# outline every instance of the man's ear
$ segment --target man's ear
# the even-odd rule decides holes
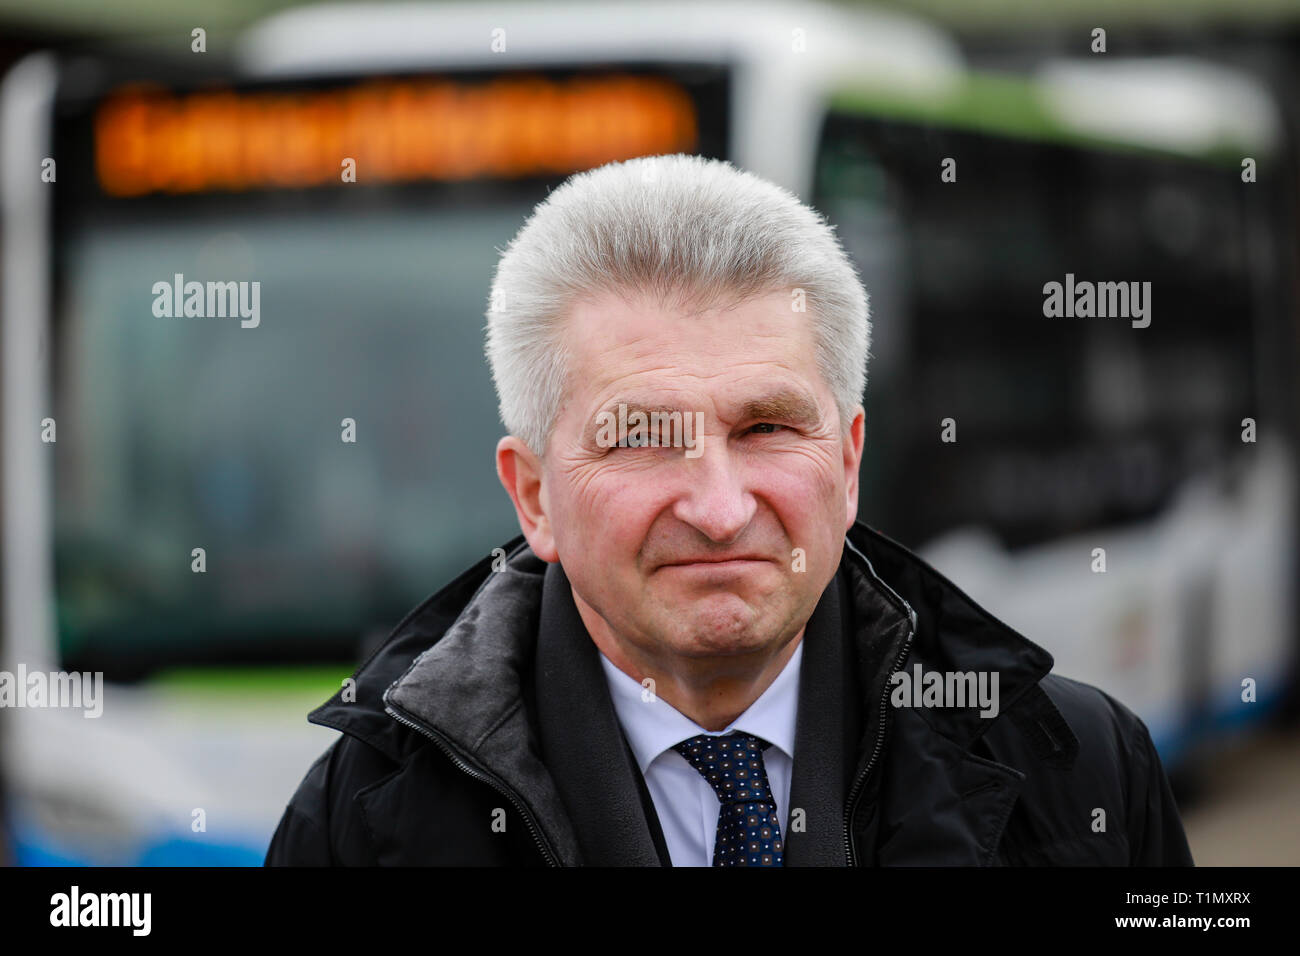
[[[549,564],[559,561],[548,513],[548,505],[544,489],[542,463],[525,442],[513,435],[507,435],[499,441],[496,452],[497,473],[515,508],[521,530],[534,553]]]
[[[851,528],[857,519],[858,507],[860,466],[864,447],[865,411],[862,405],[857,405],[855,416],[848,430],[843,437],[843,461],[845,469],[846,493],[846,532]]]

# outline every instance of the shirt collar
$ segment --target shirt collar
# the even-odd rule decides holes
[[[805,633],[786,665],[764,692],[723,731],[711,732],[704,729],[614,665],[603,653],[599,654],[616,712],[643,775],[656,758],[679,742],[701,734],[721,735],[738,730],[762,738],[793,759],[798,699],[799,678]]]

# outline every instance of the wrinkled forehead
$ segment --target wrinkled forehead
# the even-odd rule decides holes
[[[797,427],[815,427],[836,415],[833,399],[820,374],[815,344],[806,313],[791,312],[787,292],[779,290],[742,301],[690,312],[661,307],[658,303],[613,295],[590,298],[572,310],[566,331],[569,365],[564,417],[581,422],[595,421],[604,413],[684,414],[702,412],[730,424],[742,419],[778,422]]]
[[[673,381],[724,377],[772,367],[788,369],[792,374],[817,369],[816,341],[808,313],[792,306],[792,290],[778,289],[740,298],[734,293],[680,301],[651,293],[607,291],[583,297],[569,308],[560,334],[570,361],[571,385],[598,389],[609,382],[630,378],[659,381],[671,389]]]

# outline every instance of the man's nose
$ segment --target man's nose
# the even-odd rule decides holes
[[[756,498],[746,489],[742,467],[727,448],[725,440],[705,442],[702,453],[698,458],[683,458],[680,463],[681,479],[685,487],[673,506],[675,517],[699,530],[715,543],[727,543],[738,537],[750,523],[757,508]]]

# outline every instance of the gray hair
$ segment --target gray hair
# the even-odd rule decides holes
[[[829,223],[789,191],[724,162],[680,153],[612,163],[572,176],[540,203],[502,254],[495,272],[489,301],[486,348],[505,428],[543,456],[566,394],[569,358],[561,339],[563,320],[576,301],[605,292],[654,294],[662,306],[709,308],[788,288],[802,289],[814,325],[820,374],[836,401],[842,429],[846,429],[865,389],[870,331],[867,292]]]

